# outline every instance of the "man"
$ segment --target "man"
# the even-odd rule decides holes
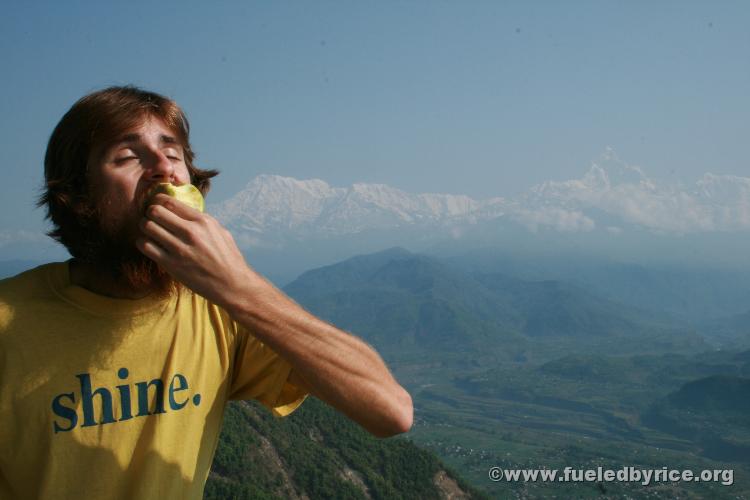
[[[51,235],[67,247],[73,258],[67,262],[47,264],[0,283],[0,498],[200,498],[214,454],[225,405],[230,399],[256,399],[280,417],[293,412],[309,392],[336,408],[376,436],[385,437],[409,430],[412,420],[411,396],[396,382],[376,352],[361,340],[309,314],[248,266],[229,233],[215,219],[164,194],[147,197],[157,183],[194,184],[205,194],[216,171],[198,169],[193,163],[187,118],[176,104],[163,96],[132,87],[112,87],[83,97],[65,115],[52,133],[45,158],[45,189],[40,200],[53,224]]]

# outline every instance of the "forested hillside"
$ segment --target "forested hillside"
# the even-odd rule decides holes
[[[205,499],[264,499],[268,498],[353,499],[448,499],[486,498],[483,494],[467,484],[430,452],[422,450],[404,438],[376,439],[328,406],[311,397],[294,414],[278,420],[258,404],[246,402],[234,402],[228,406],[216,455],[204,495]]]

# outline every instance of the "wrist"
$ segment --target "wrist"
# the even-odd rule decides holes
[[[240,273],[235,274],[234,285],[226,287],[221,303],[217,304],[225,310],[235,321],[242,322],[252,319],[261,321],[263,312],[272,314],[274,304],[280,292],[269,282],[265,278],[246,265],[244,270]]]
[[[233,319],[247,307],[248,302],[258,295],[263,279],[248,266],[243,266],[242,270],[233,270],[230,279],[224,282],[216,304],[229,313]]]

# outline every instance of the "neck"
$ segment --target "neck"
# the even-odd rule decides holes
[[[76,259],[72,259],[69,264],[69,271],[71,284],[81,287],[99,295],[119,299],[140,299],[148,296],[151,292],[150,290],[134,289],[115,277],[109,270],[102,270],[90,264],[82,262]]]

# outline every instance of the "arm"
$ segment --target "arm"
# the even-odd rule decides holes
[[[234,296],[225,308],[236,321],[255,333],[257,337],[290,362],[293,367],[291,382],[302,387],[345,414],[376,436],[383,437],[406,431],[411,427],[412,405],[410,396],[394,379],[378,354],[362,340],[331,325],[310,314],[248,267],[248,277],[243,281],[247,287],[245,291]]]
[[[233,319],[251,331],[292,365],[291,382],[310,392],[340,411],[378,437],[385,437],[406,431],[411,427],[413,411],[411,397],[395,380],[378,354],[363,341],[329,324],[310,314],[248,266],[229,232],[214,219],[164,195],[158,195],[141,225],[143,236],[136,243],[140,251],[166,269],[174,278],[227,311]]]

